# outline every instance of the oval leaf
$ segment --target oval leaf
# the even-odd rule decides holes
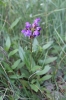
[[[3,100],[3,98],[4,97],[0,96],[0,100]]]
[[[16,69],[14,68],[18,67],[19,63],[20,63],[20,59],[15,62],[14,63],[11,67],[12,69]]]
[[[18,50],[19,49],[14,49],[16,50],[11,51],[8,56],[9,57],[15,54]]]
[[[47,80],[51,78],[51,75],[47,75],[41,78],[40,79],[39,81],[43,81],[42,82]]]
[[[21,18],[20,16],[19,18],[18,18],[11,24],[10,29],[12,29],[17,25]]]
[[[38,50],[38,46],[39,44],[36,38],[35,38],[33,42],[32,48],[33,52],[37,51]]]
[[[7,37],[6,44],[6,50],[8,51],[11,45],[10,37]]]
[[[27,76],[23,73],[22,75],[14,74],[16,75],[11,75],[10,78],[13,79],[18,79],[26,77],[27,79]]]
[[[19,48],[19,55],[22,61],[24,61],[25,53],[22,47],[20,45]]]
[[[52,45],[53,41],[51,41],[49,42],[43,46],[43,48],[44,50],[48,48]]]
[[[39,89],[38,86],[37,86],[34,84],[29,85],[32,87],[30,88],[36,92],[38,92]]]
[[[42,68],[40,67],[42,66],[35,65],[37,66],[32,67],[31,71],[32,70],[34,72]]]
[[[36,72],[37,75],[41,75],[45,74],[49,71],[51,67],[50,68],[48,64],[46,67],[45,65],[45,68],[43,70],[39,71]]]
[[[51,63],[52,62],[56,60],[58,58],[56,57],[49,57],[45,60],[45,64]]]

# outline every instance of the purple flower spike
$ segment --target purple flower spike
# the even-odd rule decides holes
[[[28,22],[25,23],[25,28],[21,31],[24,35],[25,36],[32,38],[33,38],[40,35],[41,26],[40,28],[39,26],[40,18],[36,18],[32,24],[32,25]]]
[[[29,29],[31,28],[31,24],[28,22],[26,22],[25,25],[26,28]]]

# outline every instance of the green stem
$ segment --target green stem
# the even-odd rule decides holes
[[[31,44],[31,48],[30,49],[31,53],[30,58],[31,65],[30,65],[32,69],[32,37],[30,40]]]
[[[31,55],[32,53],[32,37],[31,39]]]

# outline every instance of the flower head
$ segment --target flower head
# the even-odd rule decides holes
[[[31,38],[34,37],[41,35],[40,34],[41,27],[39,27],[40,18],[36,18],[32,24],[32,25],[28,22],[25,23],[25,30],[24,28],[21,32],[26,36]]]

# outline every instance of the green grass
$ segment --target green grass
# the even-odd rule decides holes
[[[5,68],[3,62],[5,62],[9,65],[5,65],[10,67],[16,60],[20,59],[19,55],[17,54],[10,58],[6,57],[5,53],[3,52],[7,52],[7,56],[13,50],[18,48],[20,44],[24,49],[28,48],[30,43],[29,39],[24,37],[21,33],[21,31],[24,27],[25,22],[27,21],[31,23],[32,23],[35,18],[40,17],[41,19],[41,25],[42,29],[41,34],[37,39],[39,41],[40,47],[40,48],[44,45],[48,43],[50,43],[50,41],[53,41],[53,44],[45,51],[43,51],[42,55],[40,52],[39,55],[36,53],[37,57],[34,56],[37,64],[38,64],[37,58],[38,58],[44,61],[49,57],[53,56],[54,58],[56,55],[57,59],[54,65],[53,64],[50,64],[53,70],[52,75],[52,83],[53,81],[55,85],[56,83],[55,77],[56,79],[56,75],[59,69],[62,69],[64,72],[64,76],[66,77],[66,41],[66,0],[0,0],[0,46],[3,48],[0,48],[0,60],[1,58],[0,65],[0,79],[1,85],[0,87],[3,87],[3,89],[0,89],[0,95],[1,95],[0,99],[3,100],[2,97],[2,96],[7,97],[9,98],[8,100],[18,100],[19,97],[23,100],[24,97],[26,100],[30,100],[28,98],[30,97],[30,99],[34,98],[36,100],[36,96],[34,92],[33,96],[30,96],[31,95],[30,92],[29,91],[27,92],[25,87],[23,86],[24,89],[23,94],[19,87],[22,84],[20,79],[19,78],[14,85],[14,80],[12,80],[12,82],[9,76],[10,74],[7,69],[6,71],[7,68]],[[9,50],[7,50],[6,45],[7,37],[9,37],[11,42],[11,44]],[[16,74],[16,70],[15,69],[14,74]],[[6,100],[8,99],[6,98],[4,99]],[[4,59],[4,61],[1,60]],[[11,95],[12,93],[13,95],[13,96]],[[42,96],[43,97],[44,93]],[[38,98],[37,100],[39,100]],[[44,67],[44,64],[43,65]],[[6,96],[5,95],[6,93]]]

